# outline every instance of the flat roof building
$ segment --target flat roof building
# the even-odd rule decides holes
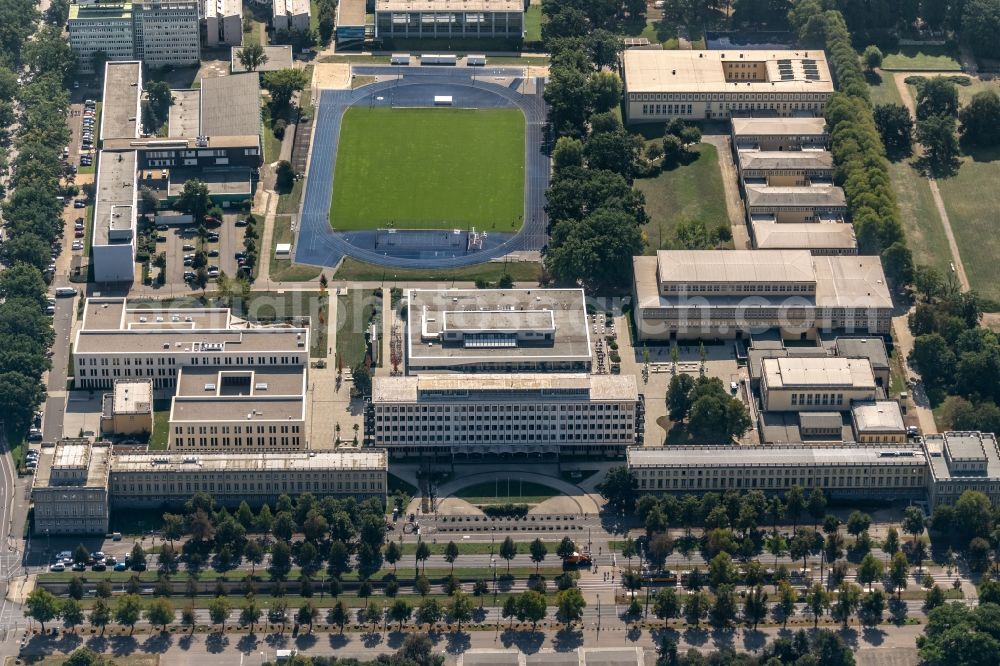
[[[791,223],[780,223],[775,221],[750,218],[750,228],[753,247],[760,250],[806,250],[815,255],[856,255],[858,251],[856,235],[852,223],[834,221]]]
[[[762,407],[765,411],[803,412],[807,411],[838,412],[851,411],[852,402],[874,400],[876,396],[876,386],[873,372],[867,359],[825,357],[800,357],[768,358],[762,359],[762,378],[760,387]]]
[[[931,509],[940,504],[954,504],[964,491],[971,490],[983,492],[994,503],[1000,502],[1000,453],[994,433],[968,432],[944,432],[946,433],[923,436],[923,444],[929,464],[930,485],[929,490]]]
[[[813,149],[780,151],[766,151],[751,149],[737,150],[737,164],[741,181],[745,184],[764,184],[772,187],[783,186],[806,186],[814,182],[833,182],[833,160],[830,151]]]
[[[522,38],[524,31],[524,13],[526,6],[523,0],[375,0],[375,36],[382,39],[401,38],[442,38],[452,36],[494,38]]]
[[[748,250],[718,251],[660,250],[655,257],[634,257],[634,313],[637,337],[642,340],[729,338],[775,330],[790,338],[809,338],[818,331],[876,334],[889,333],[892,303],[879,258],[870,256],[814,256],[804,250]]]
[[[283,69],[289,69],[294,67],[292,48],[290,45],[269,45],[262,47],[267,60],[256,69],[257,72],[262,72],[277,71]],[[231,50],[231,74],[245,73],[246,70],[240,61],[240,55],[242,52],[242,47],[233,47]]]
[[[395,376],[373,378],[372,402],[373,414],[372,426],[375,444],[400,457],[420,456],[475,458],[490,456],[620,455],[635,439],[635,409],[639,393],[632,375],[532,374],[511,374]]]
[[[66,439],[54,444],[43,444],[32,482],[31,497],[34,507],[34,531],[36,535],[93,534],[106,534],[108,527],[108,484],[111,455],[110,445],[104,443],[92,444],[87,439]]]
[[[834,340],[833,349],[838,356],[868,359],[870,363],[878,385],[887,389],[890,383],[890,370],[888,353],[883,339],[877,336],[863,337],[839,336]]]
[[[426,290],[407,289],[406,363],[408,372],[572,372],[587,371],[591,368],[592,352],[583,289],[542,289],[489,290],[471,289]]]
[[[851,411],[855,437],[859,443],[905,443],[907,439],[906,429],[899,403],[888,400],[874,400],[876,401],[857,402],[852,406]]]
[[[310,13],[311,9],[309,0],[272,0],[272,24],[275,31],[298,32],[308,32],[310,25]]]
[[[151,435],[153,431],[153,395],[152,380],[146,379],[138,380],[132,379],[114,381],[113,393],[104,394],[101,421],[101,433],[111,435]]]
[[[731,121],[731,138],[734,149],[738,151],[749,149],[763,151],[778,151],[782,152],[812,149],[825,149],[829,141],[829,135],[826,129],[826,120],[822,117],[733,117]]]
[[[385,500],[387,485],[387,454],[383,449],[266,454],[258,453],[165,454],[161,452],[117,455],[111,460],[110,488],[111,504],[116,507],[142,506],[147,507],[180,506],[196,492],[202,491],[210,494],[217,503],[226,506],[238,506],[243,500],[254,506],[275,502],[281,494],[296,496],[306,492],[324,496],[353,497],[359,500],[375,497]]]
[[[927,489],[927,462],[923,451],[916,445],[892,445],[872,446],[856,445],[806,446],[790,444],[781,446],[752,447],[742,446],[706,446],[634,447],[627,450],[627,466],[637,478],[640,493],[693,493],[758,490],[768,493],[785,493],[794,485],[807,489],[819,488],[832,497],[858,499],[915,499],[924,497]]]
[[[847,212],[846,196],[842,188],[829,184],[817,184],[801,187],[772,187],[765,185],[747,184],[744,188],[746,206],[748,218],[751,222],[810,223],[825,221],[842,221]]]
[[[732,116],[770,114],[781,116],[820,115],[834,88],[823,51],[793,51],[665,50],[627,49],[622,56],[622,69],[625,92],[627,122],[650,122],[675,118],[697,120],[727,118]]]
[[[91,249],[95,282],[131,282],[134,277],[137,207],[138,190],[136,180],[137,152],[133,151],[102,151],[99,157],[96,182]]]
[[[131,2],[70,3],[67,25],[70,46],[78,58],[79,70],[81,74],[94,74],[94,54],[100,51],[104,53],[108,62],[131,60],[136,57],[134,46],[134,26],[133,6]]]
[[[202,9],[206,32],[206,47],[216,47],[221,45],[230,46],[238,46],[242,44],[243,29],[242,25],[243,13],[243,5],[242,0],[203,0]]]
[[[367,21],[367,0],[342,0],[337,4],[335,33],[338,46],[344,46],[363,43],[366,35]]]

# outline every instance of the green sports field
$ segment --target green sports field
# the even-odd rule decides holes
[[[519,109],[484,109],[474,110],[443,108],[397,109],[351,107],[345,112],[339,137],[330,220],[335,230],[352,230],[391,227],[411,229],[446,229],[475,227],[481,231],[515,231],[521,227],[524,207],[525,120]]]

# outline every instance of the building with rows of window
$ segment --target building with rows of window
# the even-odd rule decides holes
[[[767,411],[800,412],[810,411],[833,412],[849,412],[853,402],[874,400],[876,396],[876,381],[869,361],[865,358],[814,356],[810,357],[784,357],[763,359],[760,389],[762,408]]]
[[[638,389],[632,375],[538,374],[519,373],[508,375],[481,374],[473,375],[423,375],[373,378],[372,400],[375,444],[400,457],[480,458],[490,456],[530,455],[534,456],[583,455],[622,456],[625,448],[634,442]]]
[[[922,439],[929,465],[930,487],[930,504],[935,506],[941,503],[952,504],[967,490],[983,492],[995,504],[1000,502],[1000,451],[996,437],[993,433],[970,432],[946,432],[941,434],[927,435]]]
[[[815,256],[806,250],[661,251],[655,256],[634,256],[634,318],[638,340],[656,340],[742,337],[766,331],[780,331],[785,339],[815,337],[817,331],[874,334],[889,333],[892,302],[879,258],[872,256]]]
[[[528,3],[523,0],[375,0],[375,37],[381,39],[404,38],[445,38],[452,37],[475,38],[522,38],[524,29],[524,13]]]
[[[919,445],[886,444],[878,446],[836,444],[811,446],[795,445],[756,447],[728,446],[686,446],[630,448],[627,453],[627,465],[637,478],[639,493],[686,493],[723,492],[731,489],[743,491],[757,489],[769,493],[784,493],[794,485],[804,488],[822,488],[829,496],[857,499],[869,498],[874,499],[923,498],[928,490],[927,460]]]
[[[823,51],[792,51],[662,50],[626,49],[622,57],[622,76],[625,88],[626,118],[629,123],[653,122],[677,118],[694,120],[723,119],[741,115],[820,116],[835,87]]]
[[[82,533],[106,534],[109,521],[108,498],[108,484],[112,448],[106,443],[92,445],[87,439],[66,439],[55,445],[43,445],[37,467],[32,478],[31,496],[34,507],[34,529],[36,534],[56,535]]]

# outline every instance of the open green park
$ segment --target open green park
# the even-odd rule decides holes
[[[522,225],[524,190],[525,123],[522,111],[514,109],[402,108],[373,108],[353,107],[345,112],[339,139],[330,222],[337,231],[390,227],[416,229],[446,229],[475,227],[487,231],[516,231]]]

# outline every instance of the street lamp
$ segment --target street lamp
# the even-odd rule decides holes
[[[598,623],[597,630],[599,634],[601,627],[601,618],[602,620],[601,605],[600,594],[597,594],[598,610]]]

